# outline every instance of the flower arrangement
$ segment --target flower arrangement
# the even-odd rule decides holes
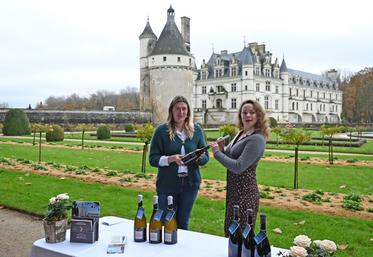
[[[336,256],[334,255],[337,250],[337,246],[333,241],[329,240],[316,240],[312,241],[308,236],[304,235],[299,235],[293,239],[294,246],[290,247],[290,251],[287,254],[279,253],[279,256],[288,257],[327,257]]]
[[[49,199],[49,201],[47,213],[45,219],[47,221],[57,221],[62,220],[67,218],[68,216],[67,210],[71,208],[71,206],[69,202],[69,198],[68,193],[63,193]]]

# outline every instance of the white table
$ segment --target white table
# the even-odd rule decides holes
[[[38,240],[33,243],[32,249],[30,257],[96,257],[115,256],[138,257],[211,257],[228,257],[228,239],[223,237],[207,234],[183,230],[178,229],[178,243],[174,245],[165,245],[164,243],[156,244],[151,244],[147,241],[142,243],[137,243],[133,241],[133,221],[111,216],[100,218],[99,233],[99,241],[92,244],[78,243],[70,243],[70,230],[67,231],[66,239],[64,242],[52,244],[46,243],[44,238]],[[106,254],[107,246],[113,235],[126,235],[127,239],[127,244],[125,248],[124,254]],[[279,250],[286,251],[283,249],[272,247],[272,256],[275,256]],[[102,223],[107,222],[111,223],[120,222],[109,226]]]

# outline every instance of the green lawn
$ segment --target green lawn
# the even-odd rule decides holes
[[[39,215],[44,215],[49,198],[60,193],[68,192],[72,200],[80,200],[101,201],[101,216],[113,215],[133,219],[136,209],[136,195],[140,193],[144,194],[144,202],[147,218],[151,215],[151,199],[154,192],[147,192],[95,183],[85,183],[80,181],[67,179],[63,180],[53,177],[19,173],[1,170],[0,175],[0,204],[12,208],[23,210],[27,212]],[[294,211],[265,207],[261,207],[260,212],[266,212],[268,219],[267,229],[269,233],[270,243],[278,247],[289,248],[292,244],[293,238],[300,234],[306,234],[312,239],[329,239],[334,241],[338,244],[348,244],[348,249],[338,251],[338,257],[352,256],[357,257],[367,257],[373,250],[372,242],[373,222],[356,218],[338,217],[303,211]],[[190,229],[196,231],[223,236],[224,201],[207,199],[199,196],[195,204],[190,222]],[[280,228],[284,233],[276,234],[271,231],[275,228]],[[305,220],[305,225],[297,225],[293,223]],[[124,233],[132,233],[132,231],[124,231]]]
[[[313,190],[320,189],[326,192],[334,192],[347,193],[352,192],[362,194],[373,194],[373,171],[371,167],[337,166],[330,166],[314,165],[301,163],[299,167],[299,187]],[[110,151],[84,150],[57,148],[42,148],[42,160],[46,162],[52,162],[60,164],[78,166],[86,165],[91,168],[105,168],[119,171],[128,170],[136,172],[140,172],[141,168],[141,160],[142,156],[141,152],[137,153],[130,153]],[[293,164],[267,161],[261,161],[257,170],[257,179],[259,184],[270,186],[292,188],[293,182]],[[38,146],[12,145],[0,144],[0,157],[19,158],[36,161],[38,160]],[[215,159],[211,158],[207,165],[201,168],[203,178],[209,179],[226,180],[226,170]],[[156,173],[157,169],[147,164],[147,172]],[[340,188],[341,185],[347,185],[347,188]]]

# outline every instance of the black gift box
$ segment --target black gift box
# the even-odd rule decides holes
[[[78,201],[74,201],[72,205],[72,215],[70,235],[70,242],[91,243],[98,241],[98,237],[100,210],[100,206],[99,202]]]

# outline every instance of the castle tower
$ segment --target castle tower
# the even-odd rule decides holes
[[[145,77],[141,82],[144,86],[139,89],[143,91],[139,94],[147,95],[147,81],[149,81],[149,106],[152,111],[153,119],[154,124],[158,124],[166,121],[168,114],[168,107],[173,97],[177,95],[181,95],[187,98],[190,105],[192,105],[193,79],[195,60],[186,47],[191,45],[186,43],[177,26],[174,19],[175,15],[174,10],[171,5],[167,12],[167,21],[148,58],[144,58],[144,64],[147,60],[147,68],[144,68],[144,72],[140,75]],[[189,22],[187,28],[184,32],[188,41],[189,35]],[[183,18],[184,23],[190,19]],[[140,55],[140,62],[142,62],[142,55]],[[142,42],[140,38],[140,48]],[[149,80],[147,80],[147,75],[149,75]]]
[[[150,82],[149,67],[148,58],[154,47],[157,40],[156,36],[153,32],[148,19],[147,23],[143,31],[139,37],[140,43],[140,111],[151,111],[150,98]]]
[[[282,119],[287,121],[289,119],[288,115],[289,105],[289,75],[287,67],[285,61],[284,57],[283,59],[280,68],[280,78],[282,81],[282,89],[281,93],[282,101],[282,105],[281,112],[283,116]]]

